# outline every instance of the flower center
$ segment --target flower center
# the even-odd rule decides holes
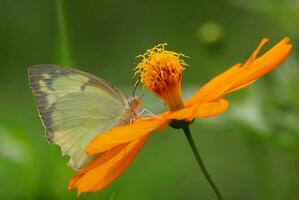
[[[183,67],[188,65],[180,58],[184,55],[180,54],[174,52],[165,50],[165,44],[160,44],[149,50],[143,55],[139,56],[143,58],[142,59],[135,69],[135,75],[139,74],[142,83],[151,91],[157,96],[161,98],[166,104],[169,110],[174,111],[183,108],[184,104],[181,95],[181,83],[182,73],[185,68]]]

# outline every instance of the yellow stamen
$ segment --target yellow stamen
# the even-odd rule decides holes
[[[165,50],[166,44],[160,44],[147,51],[145,54],[140,56],[142,60],[135,69],[135,75],[139,74],[142,83],[151,91],[157,96],[161,98],[167,105],[170,111],[172,111],[180,109],[184,107],[184,105],[181,94],[181,81],[182,73],[185,68],[182,66],[188,66],[181,58],[184,54],[179,54],[175,52]]]

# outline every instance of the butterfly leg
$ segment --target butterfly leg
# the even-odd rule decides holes
[[[129,120],[129,125],[132,125],[135,120],[136,119],[132,118]]]
[[[129,120],[124,119],[120,119],[120,125],[129,125],[130,124],[131,126],[132,122],[131,124],[131,119]]]
[[[138,117],[146,117],[144,118],[149,117],[159,119],[161,119],[161,117],[152,113],[152,112],[147,109],[143,109],[142,111],[138,113]]]

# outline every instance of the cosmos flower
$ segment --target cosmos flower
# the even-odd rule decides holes
[[[86,167],[77,173],[70,181],[69,188],[72,189],[78,188],[78,195],[82,192],[93,192],[101,190],[111,183],[124,172],[136,155],[152,132],[161,130],[169,125],[175,128],[181,128],[192,123],[195,118],[203,118],[215,116],[220,114],[227,110],[229,103],[224,97],[227,94],[245,87],[251,84],[261,77],[278,67],[288,56],[292,47],[288,38],[285,38],[261,56],[257,56],[259,52],[268,39],[263,39],[248,59],[243,65],[239,63],[212,79],[201,88],[188,100],[184,101],[181,94],[181,84],[182,74],[185,69],[186,65],[181,54],[165,50],[165,45],[159,45],[149,50],[142,56],[142,60],[137,66],[135,70],[136,75],[139,75],[141,81],[147,89],[163,100],[169,110],[157,116],[138,119],[132,124],[116,127],[105,133],[97,136],[89,145],[85,151],[90,155],[98,155],[96,159]]]

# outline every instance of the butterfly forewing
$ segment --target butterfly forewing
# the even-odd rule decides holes
[[[89,156],[85,152],[85,148],[95,136],[119,124],[126,111],[128,104],[126,98],[115,88],[104,80],[90,74],[69,68],[65,68],[53,65],[39,65],[29,68],[29,80],[34,96],[36,100],[39,113],[46,130],[46,135],[50,143],[55,143],[61,146],[62,153],[70,156],[69,166],[75,169],[80,169],[90,162],[94,158]]]

